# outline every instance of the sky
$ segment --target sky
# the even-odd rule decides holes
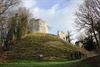
[[[56,34],[57,34],[57,31],[65,31],[63,32],[71,31],[75,33],[75,29],[76,31],[74,24],[75,17],[75,13],[78,9],[79,5],[84,1],[81,0],[23,0],[23,5],[27,8],[32,12],[34,18],[38,18],[44,20],[46,22],[47,22],[49,30],[49,33]]]

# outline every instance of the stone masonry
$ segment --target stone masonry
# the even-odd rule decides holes
[[[48,33],[48,27],[46,22],[40,19],[34,19],[34,18],[30,20],[31,26],[30,24],[31,28],[30,31],[33,32],[46,33]]]

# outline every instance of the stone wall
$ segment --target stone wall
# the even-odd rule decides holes
[[[58,31],[58,37],[61,38],[61,39],[66,41],[67,39],[66,38],[67,34],[61,31],[62,32]]]
[[[31,19],[30,23],[32,24],[30,26],[32,27],[31,31],[34,32],[44,33],[48,33],[48,27],[46,22],[40,19]]]

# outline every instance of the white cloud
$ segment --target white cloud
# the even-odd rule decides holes
[[[59,4],[55,4],[52,8],[48,10],[49,14],[53,15],[54,14],[55,14],[59,7]]]
[[[41,18],[44,19],[42,18],[46,19],[44,18],[49,19],[50,17],[54,17],[56,13],[58,10],[59,4],[55,4],[54,6],[49,9],[41,9],[38,7],[34,7],[32,11],[35,17],[37,18]]]
[[[35,0],[22,0],[23,4],[25,7],[30,9],[31,8],[35,6],[37,1]]]
[[[53,29],[49,32],[54,33],[56,33],[57,30],[61,30],[66,32],[68,30],[73,30],[73,26],[72,28],[73,25],[72,25],[74,21],[74,16],[75,18],[74,14],[78,7],[78,5],[82,2],[79,0],[75,1],[71,1],[71,5],[67,7],[67,6],[63,9],[59,9],[59,4],[55,4],[55,5],[51,7],[53,8],[47,9],[40,9],[39,7],[35,7],[32,11],[34,15],[34,17],[43,19],[44,20],[49,23],[47,24]]]
[[[23,0],[24,2],[24,6],[31,9],[32,12],[34,17],[39,18],[40,18],[46,21],[51,28],[50,33],[55,33],[59,30],[67,32],[65,31],[69,30],[73,30],[73,25],[72,25],[74,21],[74,16],[75,18],[74,14],[78,7],[81,2],[82,4],[82,0],[70,0],[70,5],[65,5],[67,6],[63,9],[59,9],[60,4],[59,6],[59,4],[55,4],[55,5],[48,9],[43,9],[39,7],[36,6],[37,2],[38,1],[40,0]]]

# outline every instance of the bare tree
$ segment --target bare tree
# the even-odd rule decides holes
[[[30,16],[30,12],[25,8],[19,8],[18,12],[18,16],[17,21],[18,19],[17,26],[17,39],[21,39],[21,37],[28,33],[28,24]]]
[[[2,46],[5,46],[6,36],[7,38],[8,26],[8,20],[7,16],[9,13],[9,11],[13,9],[14,6],[15,8],[18,3],[19,5],[20,0],[0,0],[0,40],[2,44]]]
[[[97,12],[96,12],[99,7],[97,7],[97,4],[100,3],[100,1],[98,0],[85,0],[83,4],[81,6],[80,4],[79,11],[76,12],[76,15],[77,17],[75,22],[79,29],[83,29],[83,28],[87,29],[91,29],[93,33],[98,47],[100,47],[99,44],[95,31],[97,30],[95,30],[95,26],[97,23],[98,18],[99,19],[97,15]]]
[[[67,31],[66,41],[67,40],[70,44],[73,39],[70,37],[72,36],[71,31]]]
[[[10,9],[12,7],[19,3],[19,0],[0,0],[0,15],[4,14],[4,13]]]
[[[77,36],[78,41],[82,41],[83,42],[86,37],[86,35],[81,33]]]

